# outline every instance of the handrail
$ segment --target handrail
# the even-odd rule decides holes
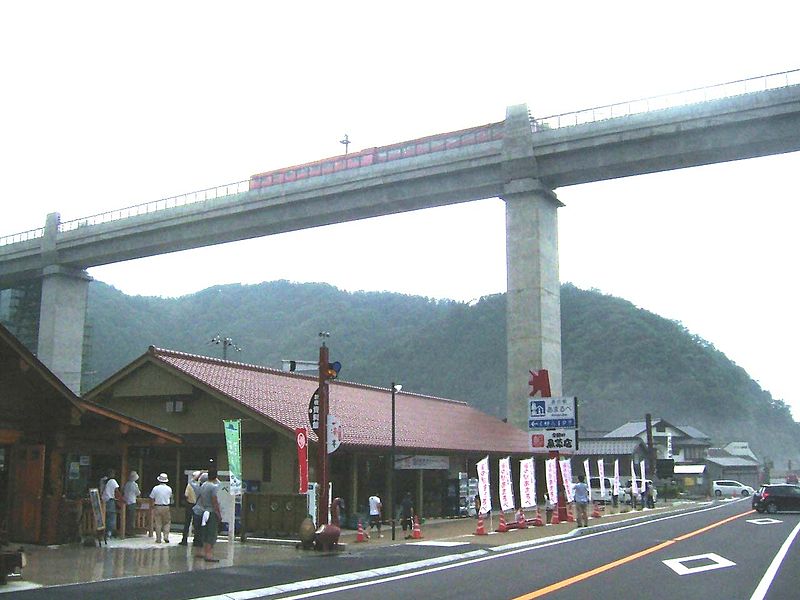
[[[59,232],[65,232],[88,226],[101,224],[132,217],[148,214],[159,211],[234,195],[248,190],[249,179],[244,181],[236,182],[157,200],[128,207],[105,212],[60,223]]]
[[[22,232],[4,236],[0,236],[0,246],[22,242],[31,240],[43,237],[44,232],[44,228],[38,228]]]
[[[776,73],[678,92],[596,107],[539,118],[531,118],[531,129],[534,133],[542,131],[591,123],[603,120],[638,114],[698,103],[800,84],[800,69]]]

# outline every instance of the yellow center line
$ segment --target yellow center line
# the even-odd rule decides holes
[[[744,513],[723,519],[704,527],[656,545],[633,554],[571,577],[521,596],[515,598],[512,600],[530,600],[541,597],[615,568],[663,549],[678,542],[688,539],[739,518],[755,512],[751,510]]]

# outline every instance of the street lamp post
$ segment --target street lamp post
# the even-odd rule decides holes
[[[390,484],[390,499],[392,530],[392,540],[395,541],[395,526],[396,528],[395,517],[396,510],[395,503],[396,494],[395,485],[395,463],[396,441],[396,393],[402,389],[402,385],[396,384],[392,381],[391,388],[391,461]]]

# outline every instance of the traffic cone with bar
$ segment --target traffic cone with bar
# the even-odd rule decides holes
[[[484,526],[484,522],[482,514],[479,513],[478,517],[478,521],[477,528],[475,534],[476,535],[488,535],[486,531]]]
[[[504,517],[504,514],[501,510],[499,517],[499,524],[496,530],[498,532],[507,532],[508,528]]]
[[[523,529],[527,528],[527,520],[523,511],[521,507],[517,513],[517,525],[519,529]]]
[[[574,516],[571,510],[571,506],[569,504],[567,507],[567,522],[575,522]]]
[[[414,519],[414,523],[412,533],[412,539],[421,539],[422,537],[419,519],[418,515],[415,515]]]
[[[368,537],[365,536],[365,533],[361,520],[359,520],[358,523],[357,535],[356,540],[358,543],[367,541]]]
[[[596,518],[600,518],[601,516],[599,508],[598,503],[594,503],[593,506],[593,510],[591,514],[591,518],[596,519]]]
[[[543,522],[541,516],[540,508],[537,505],[536,515],[533,520],[533,526],[543,526]]]

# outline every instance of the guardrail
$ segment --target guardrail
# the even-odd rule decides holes
[[[591,108],[539,118],[531,117],[531,129],[533,133],[584,124],[610,119],[710,101],[800,84],[800,70],[792,70],[695,89]]]
[[[44,227],[35,229],[0,237],[0,246],[22,242],[43,237]]]
[[[168,209],[220,198],[237,194],[248,190],[249,180],[245,180],[216,187],[171,197],[105,212],[86,217],[63,222],[59,224],[59,231],[63,232],[114,221],[153,213]]]

